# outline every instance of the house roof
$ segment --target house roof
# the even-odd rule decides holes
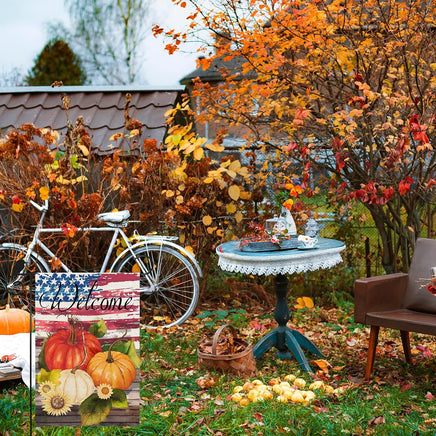
[[[223,80],[222,71],[228,71],[231,75],[235,75],[239,74],[241,79],[244,78],[255,78],[256,76],[255,72],[250,71],[244,75],[242,73],[242,65],[247,61],[240,56],[235,56],[225,60],[226,56],[220,56],[213,60],[210,66],[205,71],[201,66],[185,76],[180,80],[180,84],[187,85],[191,84],[194,79],[200,78],[202,82],[218,82]]]
[[[97,154],[109,154],[116,150],[109,139],[114,133],[123,132],[124,122],[124,109],[127,93],[131,94],[130,110],[129,115],[143,124],[140,142],[148,138],[156,139],[159,143],[163,141],[167,130],[164,113],[180,100],[184,87],[180,86],[165,88],[117,86],[96,87],[92,86],[64,86],[55,88],[49,87],[28,87],[0,88],[0,126],[3,136],[11,128],[17,128],[24,123],[31,123],[39,128],[51,128],[58,131],[61,135],[66,132],[67,120],[62,101],[62,96],[68,96],[71,101],[69,112],[70,121],[74,122],[78,116],[82,116],[91,136],[93,146],[92,151]]]

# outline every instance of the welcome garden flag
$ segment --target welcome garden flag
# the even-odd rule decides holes
[[[39,426],[86,426],[90,425],[129,426],[139,425],[139,275],[127,273],[42,273],[36,275],[35,294],[36,368],[35,424]]]

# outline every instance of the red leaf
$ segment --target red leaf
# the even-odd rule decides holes
[[[406,177],[406,179],[401,181],[400,181],[398,189],[400,195],[403,195],[410,192],[410,188],[411,184],[408,180],[405,180],[409,178]],[[413,183],[413,180],[412,181]]]
[[[435,396],[432,393],[428,392],[427,393],[425,396],[426,399],[430,401],[434,400]]]
[[[254,413],[253,417],[259,422],[263,422],[263,417],[261,413],[257,412],[255,413]]]
[[[406,390],[407,389],[412,388],[412,385],[410,384],[405,384],[401,387],[400,391],[402,392]]]

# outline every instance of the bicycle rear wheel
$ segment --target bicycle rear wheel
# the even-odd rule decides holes
[[[113,271],[118,272],[140,272],[141,323],[149,328],[165,327],[166,328],[183,323],[195,310],[199,296],[199,283],[195,268],[183,254],[175,249],[159,243],[151,243],[134,249],[134,255],[128,253],[114,266]]]
[[[25,250],[3,243],[0,247],[0,303],[5,304],[9,294],[9,299],[12,305],[19,306],[34,307],[34,294],[31,290],[33,283],[35,273],[40,272],[47,272],[46,268],[38,261],[36,257],[31,257],[30,262],[26,265],[25,258]]]

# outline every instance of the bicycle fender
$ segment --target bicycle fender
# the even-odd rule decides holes
[[[0,245],[7,248],[11,248],[22,251],[25,253],[27,251],[28,247],[19,244],[13,243],[3,243]],[[45,268],[46,272],[50,272],[50,268],[47,263],[41,256],[36,253],[32,252],[31,254],[31,258],[35,259]]]
[[[132,246],[131,249],[133,250],[140,247],[145,246],[148,244],[169,246],[174,249],[178,251],[183,255],[188,258],[195,267],[200,277],[202,277],[202,272],[200,267],[197,261],[193,255],[187,250],[183,247],[168,240],[161,236],[145,236],[139,239],[141,240]],[[130,252],[130,248],[127,248],[116,258],[111,267],[111,272],[114,265],[116,265],[119,259],[120,259]]]

